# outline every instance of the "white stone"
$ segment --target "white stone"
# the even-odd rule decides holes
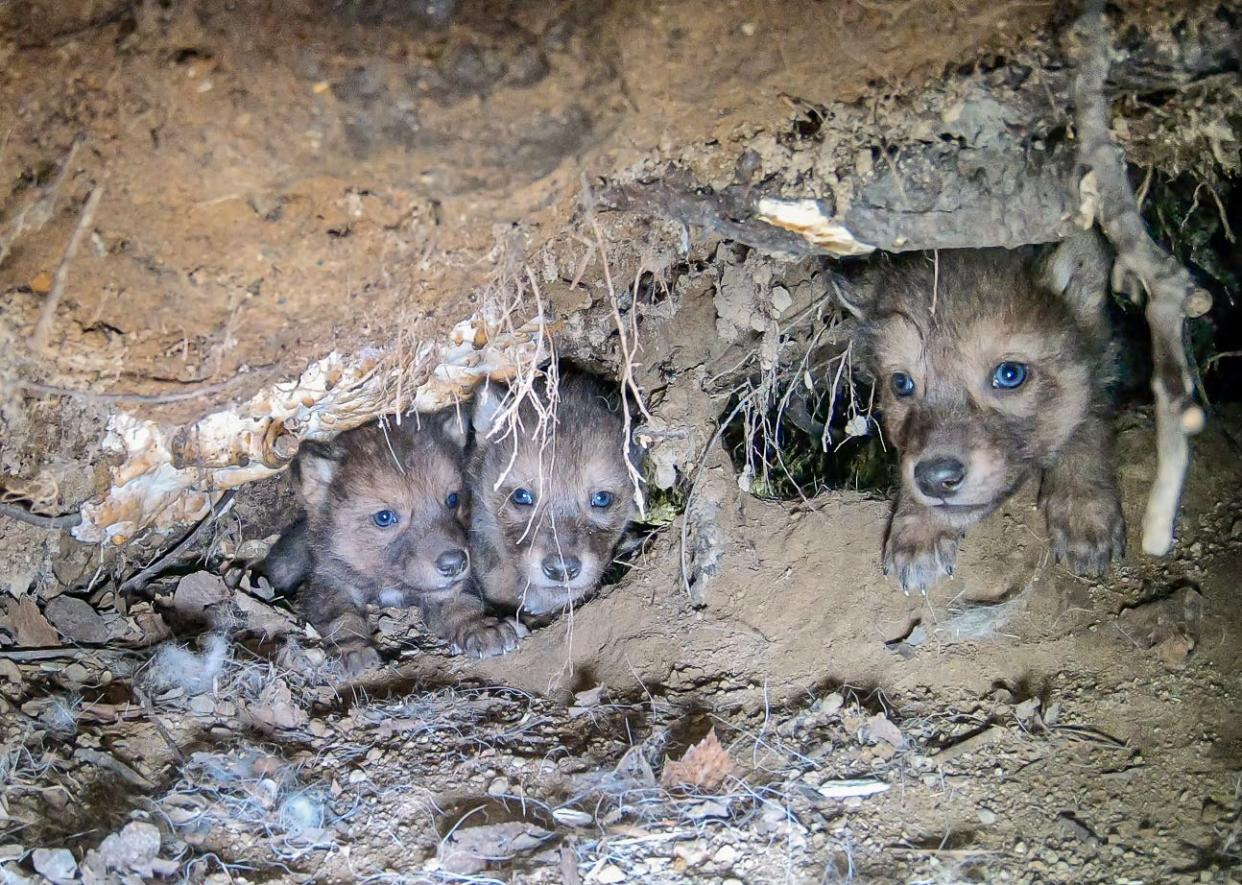
[[[34,867],[43,876],[55,883],[67,882],[73,880],[77,872],[77,863],[71,852],[67,849],[46,849],[40,848],[34,850],[32,859]]]
[[[615,885],[626,880],[626,874],[619,867],[609,864],[601,868],[595,876],[595,880],[603,885]]]

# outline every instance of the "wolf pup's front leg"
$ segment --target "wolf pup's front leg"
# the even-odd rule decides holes
[[[1064,561],[1077,575],[1096,576],[1106,573],[1112,560],[1121,558],[1125,551],[1125,527],[1112,458],[1113,443],[1111,424],[1102,414],[1089,419],[1080,426],[1061,454],[1059,460],[1043,473],[1040,492],[1040,502],[1045,512],[1053,555],[1058,562]]]
[[[516,648],[523,633],[516,622],[486,616],[483,599],[470,592],[464,591],[446,600],[422,602],[419,607],[425,625],[430,631],[452,643],[460,653],[479,659],[502,655]]]
[[[381,658],[372,640],[365,607],[351,592],[313,578],[304,590],[300,601],[304,615],[325,640],[333,646],[340,656],[345,670],[353,676],[381,666]]]
[[[904,592],[916,591],[924,592],[943,578],[953,574],[962,531],[948,523],[934,508],[923,506],[911,500],[908,493],[901,491],[894,510],[884,548],[884,573],[898,578]]]

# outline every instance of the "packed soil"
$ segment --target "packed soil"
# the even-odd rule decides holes
[[[1224,405],[1197,441],[1175,550],[1160,561],[1140,555],[1137,530],[1154,464],[1152,416],[1140,405],[1118,417],[1118,460],[1132,553],[1106,578],[1086,581],[1048,559],[1044,524],[1027,488],[967,536],[957,576],[925,597],[906,597],[879,569],[889,504],[884,493],[836,490],[778,502],[743,493],[726,457],[709,458],[695,488],[718,491],[719,573],[690,590],[678,519],[644,525],[616,581],[501,659],[469,662],[426,636],[408,611],[376,613],[385,669],[349,682],[287,600],[274,597],[252,569],[295,509],[283,476],[246,487],[151,583],[121,588],[171,537],[136,552],[79,545],[64,534],[0,518],[0,878],[6,881],[720,882],[1234,882],[1242,875],[1242,610],[1234,602],[1242,567],[1242,412]],[[179,426],[296,373],[323,354],[434,338],[476,309],[489,286],[548,249],[547,311],[570,316],[602,276],[601,258],[580,225],[593,182],[682,161],[708,182],[734,180],[737,144],[790,128],[791,108],[903,92],[1048,26],[1055,4],[973,2],[458,2],[94,3],[0,5],[0,471],[50,512],[70,510],[108,486],[103,424],[120,409]],[[642,268],[654,241],[687,240],[679,280],[644,307],[642,382],[723,372],[756,344],[717,340],[731,275],[772,282],[772,264],[643,220],[600,216],[617,264]],[[92,229],[74,258],[43,349],[29,342],[89,192],[104,191]],[[709,401],[671,383],[656,413],[698,428],[698,464],[729,396]],[[589,358],[613,315],[599,299],[566,333],[565,349]],[[808,284],[806,264],[776,271]]]

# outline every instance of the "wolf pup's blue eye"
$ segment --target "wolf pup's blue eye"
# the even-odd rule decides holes
[[[386,528],[396,525],[399,521],[399,517],[394,511],[385,509],[377,512],[372,517],[373,522],[377,527]]]
[[[607,508],[613,503],[614,497],[612,493],[605,491],[598,491],[593,494],[591,500],[591,506],[597,508]]]
[[[528,490],[524,488],[517,488],[511,495],[511,499],[514,504],[521,506],[531,506],[534,502],[534,495]]]
[[[907,397],[912,395],[915,391],[916,385],[914,380],[909,374],[902,372],[897,372],[892,375],[891,382],[894,393],[899,397]]]
[[[460,498],[458,492],[453,492],[446,497],[445,502],[446,507],[450,509],[456,509],[460,502]]]
[[[1026,365],[1018,362],[1006,361],[996,366],[993,374],[991,383],[993,388],[1009,390],[1016,389],[1024,384],[1028,376],[1028,369]]]

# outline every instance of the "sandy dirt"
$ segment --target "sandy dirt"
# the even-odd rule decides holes
[[[1242,465],[1223,429],[1242,432],[1242,414],[1226,406],[1198,441],[1175,552],[1160,562],[1139,555],[1136,529],[1153,466],[1151,414],[1131,406],[1118,417],[1120,472],[1133,553],[1103,581],[1080,580],[1050,561],[1029,488],[967,537],[957,578],[925,597],[905,597],[879,570],[889,504],[880,492],[825,491],[802,501],[764,501],[741,492],[729,462],[714,449],[697,487],[717,495],[721,571],[693,595],[684,588],[679,523],[654,528],[619,581],[500,660],[470,663],[425,637],[408,612],[383,612],[377,621],[387,669],[348,684],[286,601],[272,599],[250,570],[293,511],[283,477],[245,488],[160,579],[133,593],[118,588],[161,547],[101,551],[56,533],[0,519],[0,881],[719,882],[1235,882],[1242,866],[1242,713],[1237,663],[1242,646]],[[852,102],[902,91],[1048,25],[1052,3],[486,2],[93,3],[9,2],[0,14],[0,472],[53,513],[70,509],[108,485],[102,425],[119,408],[179,425],[298,371],[327,352],[440,335],[516,269],[540,261],[550,313],[563,317],[562,351],[616,370],[615,329],[596,244],[583,236],[583,189],[605,178],[633,179],[676,160],[713,185],[734,181],[739,151],[765,133],[784,138],[807,103]],[[798,311],[824,295],[813,268],[744,255],[661,223],[605,215],[602,236],[624,287],[640,267],[663,273],[633,300],[644,348],[640,379],[669,438],[686,446],[671,462],[682,490],[731,394],[707,379],[737,376],[762,345],[719,324],[761,308],[756,280],[788,286]],[[72,266],[44,351],[28,342],[88,193],[103,188],[99,213]]]

